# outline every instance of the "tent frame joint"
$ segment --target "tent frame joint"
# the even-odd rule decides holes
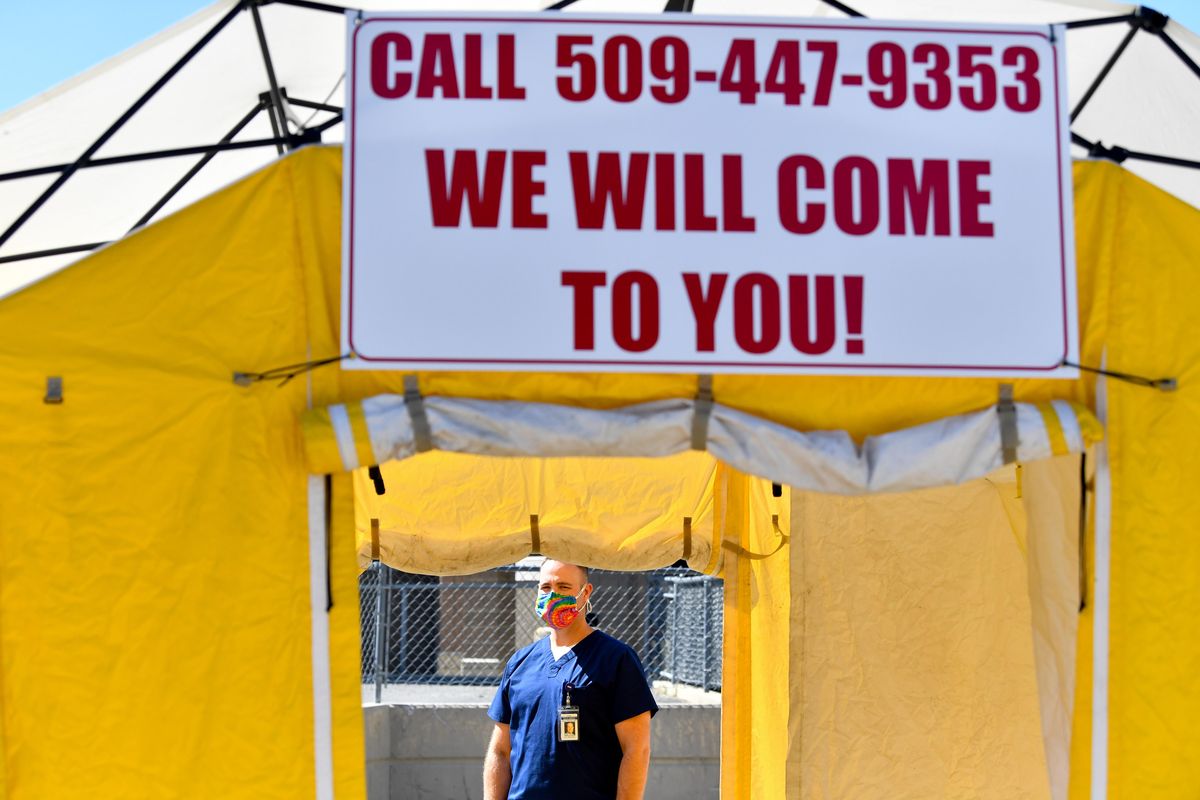
[[[1146,6],[1139,6],[1130,19],[1130,23],[1133,27],[1159,36],[1164,30],[1169,19],[1168,15]]]

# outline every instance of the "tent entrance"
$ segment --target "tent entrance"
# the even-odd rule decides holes
[[[1079,587],[1081,455],[1066,455],[1002,469],[960,485],[869,496],[841,496],[794,490],[783,508],[789,539],[783,557],[759,558],[777,537],[765,515],[749,515],[737,537],[741,550],[727,550],[723,566],[726,589],[725,667],[727,678],[723,756],[723,796],[802,798],[851,797],[1067,798],[1072,748],[1089,744],[1072,742]],[[743,476],[733,490],[748,495],[752,506],[767,503],[769,483]]]
[[[690,452],[664,458],[499,458],[432,451],[407,460],[384,462],[375,481],[366,467],[354,471],[355,523],[362,604],[362,676],[369,797],[384,797],[400,783],[447,787],[448,796],[459,796],[465,783],[476,790],[491,722],[484,715],[509,655],[547,633],[532,614],[540,552],[590,566],[594,586],[592,624],[636,649],[663,712],[654,724],[658,758],[653,769],[647,796],[716,796],[719,785],[722,581],[687,566],[708,567],[713,557],[713,485],[718,462],[703,452]],[[441,742],[439,752],[429,752],[426,742]],[[448,724],[460,728],[458,737],[449,735]]]
[[[354,472],[359,569],[369,567],[373,553],[412,572],[460,576],[519,561],[533,552],[616,570],[649,570],[684,559],[693,569],[724,577],[723,705],[720,778],[722,797],[930,796],[1065,797],[1069,767],[1078,595],[1080,456],[1068,454],[1000,468],[958,485],[850,496],[792,488],[745,474],[700,451],[660,458],[501,458],[435,451],[382,465],[385,494],[379,496],[365,468]]]
[[[360,576],[362,607],[362,689],[368,798],[404,797],[403,786],[419,786],[435,797],[478,797],[484,747],[493,729],[485,711],[496,693],[504,665],[515,650],[549,634],[532,612],[541,557],[530,557],[520,563],[465,576],[434,577],[408,574],[375,564]],[[593,626],[629,644],[639,655],[660,709],[653,726],[655,757],[647,797],[716,797],[719,788],[722,581],[677,566],[657,570],[626,572],[592,570],[593,608],[589,618]]]

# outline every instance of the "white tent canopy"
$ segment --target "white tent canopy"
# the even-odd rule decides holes
[[[0,297],[80,257],[84,253],[188,204],[275,158],[282,149],[317,140],[340,142],[345,23],[340,6],[304,0],[280,0],[260,6],[223,0],[122,54],[0,116]],[[868,17],[957,21],[1044,23],[1107,21],[1070,28],[1067,47],[1071,107],[1088,98],[1073,123],[1077,156],[1088,156],[1088,144],[1101,143],[1134,151],[1124,165],[1194,205],[1200,206],[1200,94],[1200,37],[1169,20],[1159,32],[1160,18],[1135,6],[1094,0],[854,0],[844,3],[831,0],[696,0],[692,13],[844,17],[848,7]],[[571,12],[659,12],[665,0],[579,0],[568,4]],[[533,11],[544,7],[550,0],[455,3],[456,8]],[[385,0],[362,5],[367,9],[446,11],[445,4]],[[1194,163],[1192,167],[1141,158],[1141,153]],[[271,76],[282,100],[282,114],[276,111]],[[168,157],[143,158],[140,154],[178,150]],[[1122,54],[1107,74],[1104,68],[1118,49]],[[689,8],[690,0],[671,0],[670,7]]]

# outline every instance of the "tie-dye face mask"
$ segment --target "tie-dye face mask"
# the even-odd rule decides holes
[[[559,594],[554,592],[538,593],[535,605],[535,614],[548,625],[557,629],[562,629],[570,626],[578,616],[581,610],[576,596]]]

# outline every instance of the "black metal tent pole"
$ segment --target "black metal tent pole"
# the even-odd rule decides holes
[[[341,114],[344,108],[325,103],[310,101],[296,98],[288,97],[287,100],[290,105],[321,111],[325,111],[337,114]]]
[[[837,0],[822,0],[822,2],[844,13],[853,18],[866,18],[864,14]]]
[[[63,171],[59,176],[0,236],[0,246],[7,242],[44,203],[49,200],[74,172],[87,161],[117,132],[225,27],[241,12],[243,6],[241,2],[229,11],[182,56],[105,131],[73,164]]]
[[[249,5],[268,81],[271,107],[272,125],[277,137],[290,135],[283,99],[277,80],[258,6],[257,0],[249,0]],[[282,155],[285,150],[284,145],[277,145],[277,153]]]
[[[1200,79],[1200,67],[1178,44],[1166,31],[1165,28],[1157,30],[1157,35],[1188,68]]]
[[[1136,33],[1139,29],[1156,36],[1183,62],[1196,77],[1200,78],[1200,66],[1186,53],[1166,30],[1168,16],[1146,6],[1140,6],[1134,14],[1066,24],[1069,29],[1104,23],[1127,22],[1131,28],[1072,112],[1070,119],[1074,121],[1107,76]],[[1106,146],[1099,140],[1094,142],[1073,131],[1071,137],[1074,144],[1087,149],[1090,157],[1107,159],[1119,163],[1129,159],[1192,169],[1200,169],[1200,161],[1128,149],[1118,145]]]
[[[338,14],[340,15],[351,9],[347,7],[310,0],[264,0],[259,4],[264,5],[272,4],[285,5],[313,10]],[[570,3],[576,0],[569,0]]]
[[[288,139],[280,137],[273,137],[216,144],[199,145],[136,153],[92,159],[82,162],[72,162],[33,168],[0,174],[0,182],[55,173],[72,173],[77,170],[159,159],[245,149],[270,146],[287,143]]]
[[[5,256],[0,256],[0,264],[2,264],[72,253],[90,251],[110,243],[106,241],[68,246]]]
[[[291,146],[302,143],[319,141],[321,134],[344,121],[341,111],[337,106],[292,99],[292,104],[336,112],[328,119],[306,130],[304,136],[292,136],[287,139],[274,138],[238,141],[231,141],[265,106],[260,104],[248,114],[217,144],[148,152],[91,160],[78,167],[87,168],[190,155],[204,155],[203,159],[188,171],[139,221],[131,230],[143,226],[219,152],[269,146],[287,143]],[[102,241],[3,256],[0,256],[0,264],[92,250],[111,242]],[[0,181],[64,171],[73,165],[61,164],[0,175]]]
[[[1070,114],[1070,121],[1073,123],[1082,111],[1113,68],[1140,28],[1135,25],[1131,25],[1128,31],[1075,107]]]
[[[1128,14],[1117,16],[1079,20],[1063,23],[1068,30],[1080,29],[1090,27],[1127,22],[1131,22],[1136,19],[1136,14]]]
[[[1100,141],[1091,141],[1077,133],[1071,132],[1072,143],[1087,150],[1090,157],[1107,159],[1119,164],[1128,159],[1144,161],[1193,169],[1200,169],[1200,160],[1186,159],[1127,149],[1118,145],[1106,146]]]
[[[205,166],[214,158],[219,151],[208,152],[177,181],[129,230],[135,230],[143,226],[148,222]],[[261,101],[248,113],[220,140],[219,144],[228,144],[263,110],[264,105]]]
[[[313,134],[318,141],[321,133],[343,122],[343,114],[340,110],[329,119],[314,127],[306,130],[306,134]]]
[[[268,116],[269,121],[272,131],[273,138],[277,141],[276,147],[277,155],[282,155],[284,151],[282,141],[283,131],[281,131],[278,119],[275,113],[275,107],[270,98],[270,92],[263,92],[259,99],[266,98],[266,103],[269,111]]]

